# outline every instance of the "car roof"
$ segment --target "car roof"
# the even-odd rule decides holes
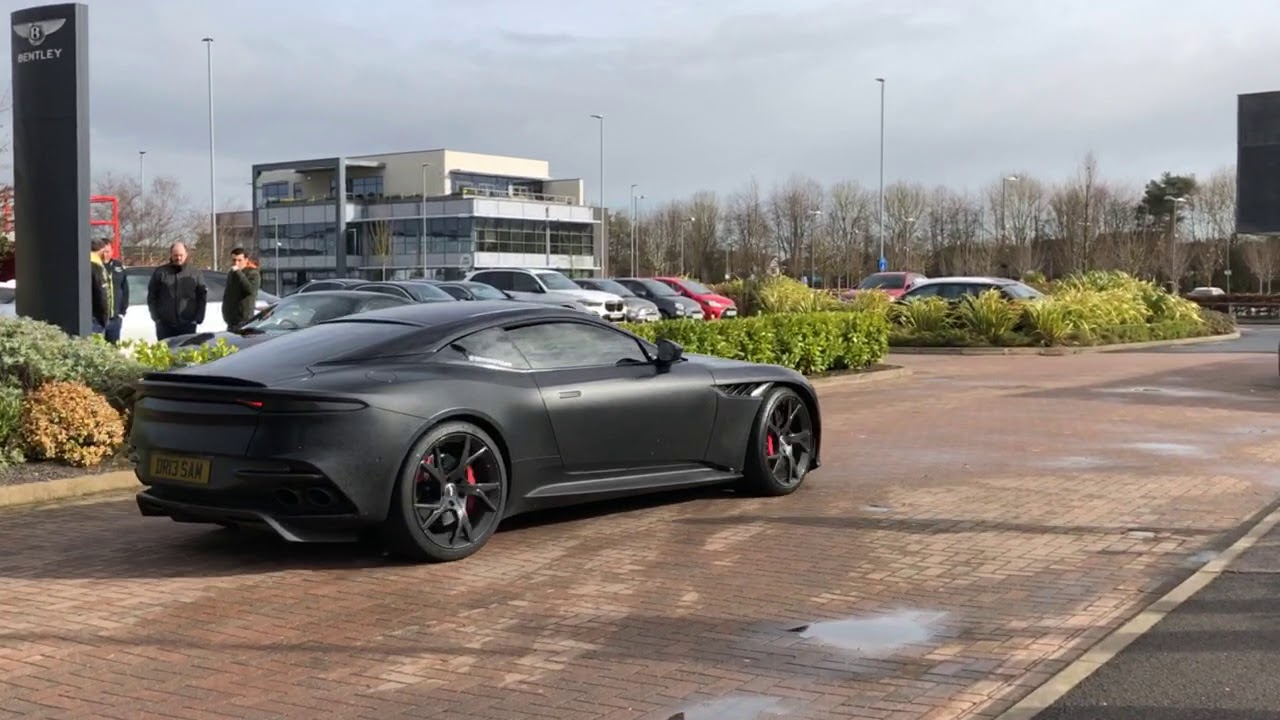
[[[983,284],[1006,285],[1021,282],[1013,279],[988,276],[950,276],[948,277],[935,277],[924,280],[914,286],[915,288],[937,284]]]
[[[591,318],[583,313],[550,305],[527,303],[515,303],[499,300],[483,300],[464,303],[421,303],[361,313],[359,321],[372,322],[382,321],[421,327],[464,325],[482,318],[486,320],[476,324],[486,324],[489,320],[500,321],[564,317],[574,319]],[[346,318],[339,318],[328,322],[341,322]]]
[[[356,290],[343,290],[325,290],[309,292],[301,295],[295,294],[288,296],[289,298],[300,297],[340,297],[356,299],[367,298],[391,298],[397,300],[402,300],[407,303],[412,302],[406,299],[384,293],[380,293]]]

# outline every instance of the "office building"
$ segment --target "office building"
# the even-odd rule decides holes
[[[254,204],[251,237],[256,237],[264,287],[274,287],[277,266],[286,291],[314,279],[333,277],[399,278],[418,277],[457,278],[471,270],[495,267],[548,267],[579,277],[600,273],[599,209],[586,206],[582,179],[552,179],[547,161],[479,154],[440,149],[436,150],[266,163],[252,166]]]

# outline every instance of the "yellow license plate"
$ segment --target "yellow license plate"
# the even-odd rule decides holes
[[[210,482],[211,468],[211,463],[208,459],[162,454],[152,454],[150,458],[150,476],[155,479],[168,480],[195,484],[206,485]]]

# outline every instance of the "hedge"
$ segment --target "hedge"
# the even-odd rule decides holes
[[[867,311],[846,311],[774,314],[717,321],[671,320],[640,324],[623,324],[628,330],[650,341],[663,337],[680,344],[687,352],[789,367],[809,376],[831,371],[866,369],[880,362],[888,351],[890,326],[886,313]]]

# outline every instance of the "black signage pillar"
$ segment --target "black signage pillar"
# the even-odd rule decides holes
[[[90,211],[88,53],[88,6],[80,2],[29,8],[11,13],[14,210],[17,314],[58,325],[70,334],[87,335],[90,329],[89,290],[89,215]]]

